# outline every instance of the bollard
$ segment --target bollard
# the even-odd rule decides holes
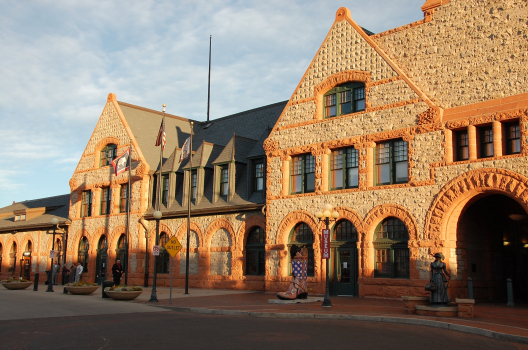
[[[513,298],[513,292],[512,281],[511,279],[507,279],[507,296],[508,298],[507,307],[513,307],[515,306]]]
[[[111,287],[115,284],[114,283],[113,281],[108,281],[106,280],[102,282],[102,298],[109,298],[109,296],[104,291],[106,287]]]
[[[47,288],[46,292],[54,292],[53,288],[52,277],[52,271],[50,270],[45,272],[47,273]]]
[[[35,273],[34,276],[34,287],[33,291],[38,291],[39,274],[40,273]]]
[[[473,286],[472,278],[470,277],[468,277],[468,299],[474,299]]]

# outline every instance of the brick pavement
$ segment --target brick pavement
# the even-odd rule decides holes
[[[269,304],[267,299],[276,299],[275,294],[261,292],[207,296],[197,296],[195,291],[191,290],[189,295],[175,297],[170,305],[168,299],[160,299],[156,306],[172,309],[176,311],[186,311],[203,313],[234,314],[263,317],[337,318],[358,317],[364,316],[366,320],[399,323],[425,324],[436,327],[455,329],[485,335],[496,338],[504,338],[501,334],[524,338],[515,339],[528,344],[528,307],[518,306],[514,308],[509,308],[500,304],[484,303],[477,303],[474,308],[475,317],[471,318],[441,317],[434,317],[404,314],[403,301],[397,300],[346,297],[331,297],[333,308],[322,308],[320,302],[297,304]],[[137,302],[148,303],[143,300]],[[466,327],[473,327],[473,331]]]

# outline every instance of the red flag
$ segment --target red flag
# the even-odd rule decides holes
[[[166,142],[165,124],[164,120],[162,120],[156,142],[155,146],[159,146],[162,145],[162,150],[164,150]]]
[[[127,149],[127,150],[113,160],[112,163],[114,170],[116,176],[129,169],[130,165],[130,148]]]

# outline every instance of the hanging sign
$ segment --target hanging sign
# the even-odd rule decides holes
[[[159,256],[160,250],[160,249],[159,245],[154,245],[153,248],[153,255],[155,256]]]
[[[173,236],[165,245],[164,247],[171,256],[173,258],[182,248],[181,244],[175,236]]]
[[[48,256],[52,259],[54,259],[56,256],[56,251],[54,250],[50,250],[50,256]]]
[[[322,232],[321,249],[322,255],[322,259],[329,259],[330,257],[330,230],[328,229],[323,229]]]

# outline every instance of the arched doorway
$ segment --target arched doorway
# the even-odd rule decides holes
[[[15,273],[16,265],[17,246],[17,245],[14,241],[11,246],[11,247],[9,255],[9,266],[8,271],[12,272],[13,275]]]
[[[474,297],[478,300],[505,300],[507,296],[507,278],[512,280],[514,292],[514,298],[518,301],[528,302],[528,216],[524,209],[513,199],[505,195],[492,193],[479,195],[473,198],[465,205],[457,225],[457,253],[458,269],[463,268],[465,281],[469,277],[473,279]]]
[[[30,239],[26,244],[25,250],[23,253],[23,257],[21,263],[23,267],[22,271],[21,272],[21,277],[22,277],[29,280],[30,279],[31,261],[32,247],[32,243]]]
[[[358,265],[357,242],[357,229],[349,220],[339,220],[333,228],[331,238],[332,259],[330,272],[331,280],[331,293],[335,295],[344,295],[359,296],[358,277]]]
[[[96,262],[96,283],[100,285],[104,281],[106,280],[107,270],[107,264],[108,256],[107,252],[108,248],[108,241],[106,235],[102,235],[98,243]]]
[[[116,261],[119,260],[120,260],[125,268],[127,262],[125,258],[126,258],[126,251],[125,238],[125,234],[121,234],[121,236],[119,238],[117,247],[116,252]]]
[[[78,263],[80,263],[83,267],[83,273],[87,273],[88,271],[88,261],[89,243],[88,239],[84,236],[80,239],[79,243],[78,254]]]
[[[266,272],[265,267],[265,253],[266,233],[264,229],[260,226],[256,226],[251,229],[248,235],[245,248],[246,252],[246,260],[245,275],[265,275]]]

